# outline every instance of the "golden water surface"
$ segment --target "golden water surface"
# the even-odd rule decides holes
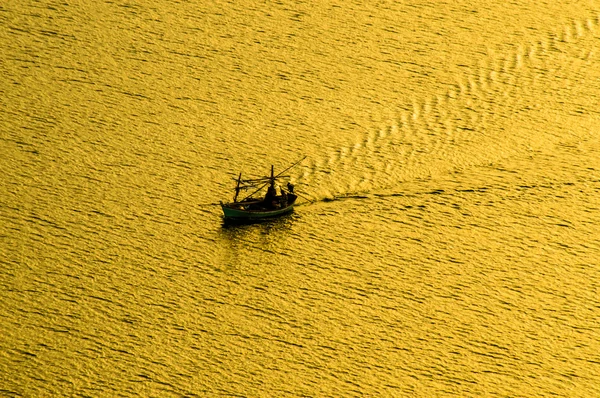
[[[596,1],[299,1],[78,1],[72,2],[7,0],[0,5],[0,396],[248,396],[529,396],[596,397],[600,395],[600,7]],[[289,174],[302,196],[293,216],[259,225],[223,226],[218,201],[232,199],[232,176],[266,174],[271,164],[279,171],[306,154],[307,158]]]

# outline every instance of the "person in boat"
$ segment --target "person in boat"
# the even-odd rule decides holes
[[[283,206],[287,206],[287,194],[283,187],[280,187],[280,194],[281,202]]]
[[[271,183],[268,188],[263,202],[269,207],[273,208],[275,203],[276,193],[274,182],[271,182]]]
[[[274,184],[275,183],[271,183],[267,190],[267,192],[265,198],[274,198],[276,195],[276,190]]]
[[[287,188],[289,192],[293,194],[294,190],[294,185],[289,182],[287,184]]]

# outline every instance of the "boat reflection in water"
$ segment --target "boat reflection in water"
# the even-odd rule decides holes
[[[305,159],[304,158],[288,168],[278,175],[274,175],[274,169],[271,165],[271,173],[269,177],[264,177],[256,179],[243,180],[241,172],[237,180],[233,202],[221,204],[224,215],[224,221],[227,223],[249,223],[258,222],[287,214],[293,211],[293,207],[298,195],[294,194],[294,186],[288,181],[285,187],[279,185],[279,195],[277,191],[276,181],[290,177],[281,175]],[[256,189],[242,200],[238,200],[239,194],[242,189]],[[266,187],[267,190],[263,197],[255,197]]]

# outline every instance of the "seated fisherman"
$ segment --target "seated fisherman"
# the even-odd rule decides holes
[[[276,195],[276,190],[273,182],[272,181],[267,190],[267,192],[264,198],[264,204],[269,207],[274,207]]]

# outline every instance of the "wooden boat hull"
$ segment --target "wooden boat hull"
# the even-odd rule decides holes
[[[293,211],[294,203],[296,199],[296,195],[288,194],[287,205],[283,207],[270,209],[260,207],[260,202],[238,202],[223,204],[221,206],[226,220],[237,221],[256,221],[281,216]]]
[[[224,204],[222,208],[224,215],[225,220],[251,221],[265,219],[276,217],[289,213],[293,211],[293,204],[284,208],[271,210],[248,210],[231,208]]]

